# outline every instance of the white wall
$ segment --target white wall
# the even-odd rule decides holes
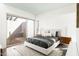
[[[75,34],[76,24],[76,20],[75,19],[76,15],[75,12],[76,12],[75,8],[75,4],[72,5],[72,4],[68,6],[66,6],[64,7],[56,10],[50,11],[46,13],[40,14],[42,15],[37,16],[37,20],[39,20],[40,24],[39,23],[40,29],[40,30],[43,29],[61,29],[62,31],[62,36],[68,36],[73,38],[73,41],[76,41],[76,39],[74,39],[75,37],[76,32]]]
[[[6,9],[4,4],[0,4],[0,43],[2,46],[2,48],[5,48],[6,46]]]
[[[77,40],[77,44],[78,54],[79,56],[79,28],[77,28],[76,33]]]

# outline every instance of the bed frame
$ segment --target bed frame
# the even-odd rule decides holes
[[[52,46],[46,49],[42,47],[35,45],[26,41],[24,42],[24,46],[25,46],[29,47],[35,50],[44,54],[45,55],[49,55],[60,43],[60,41],[55,42]]]

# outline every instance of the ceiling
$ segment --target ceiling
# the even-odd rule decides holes
[[[72,3],[6,3],[6,5],[8,5],[22,10],[25,11],[29,12],[35,15],[38,15],[45,12],[58,9],[58,8],[62,8],[66,6],[72,5]]]

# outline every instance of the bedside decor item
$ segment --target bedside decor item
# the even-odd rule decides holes
[[[56,31],[55,37],[60,37],[61,35],[60,31]]]

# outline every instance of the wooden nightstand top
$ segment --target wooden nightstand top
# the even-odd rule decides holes
[[[61,43],[68,44],[70,43],[71,39],[71,37],[59,37]]]

